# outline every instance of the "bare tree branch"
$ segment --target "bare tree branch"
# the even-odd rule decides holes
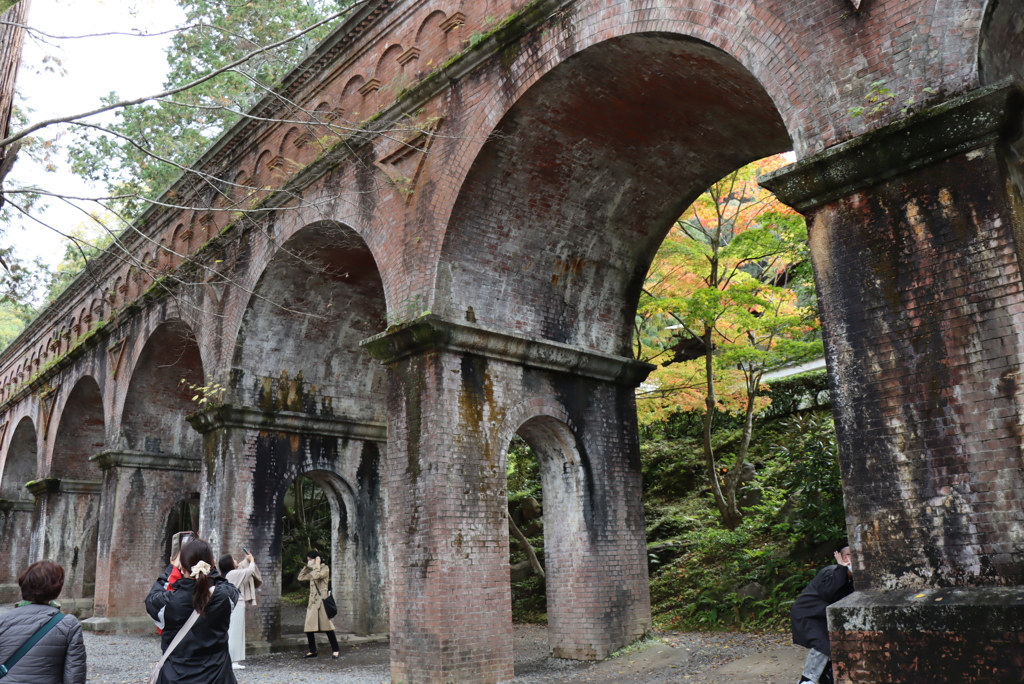
[[[351,6],[303,29],[279,41],[252,51],[232,62],[188,83],[154,94],[108,104],[89,111],[67,116],[51,118],[29,126],[0,140],[0,149],[43,128],[59,124],[73,122],[106,112],[136,105],[149,101],[170,96],[193,88],[235,68],[262,54],[283,46],[308,33],[347,14],[367,0],[360,0]]]

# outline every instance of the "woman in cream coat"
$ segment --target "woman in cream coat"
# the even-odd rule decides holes
[[[326,632],[333,653],[332,658],[338,659],[340,651],[333,624],[327,614],[322,600],[328,596],[330,572],[329,567],[323,563],[318,551],[311,550],[307,554],[307,565],[303,567],[298,576],[299,581],[310,581],[310,593],[307,608],[304,629],[306,633],[309,645],[309,651],[303,658],[309,658],[318,657],[315,639],[315,632]]]
[[[241,662],[245,660],[245,606],[247,602],[255,606],[255,580],[260,575],[251,553],[246,552],[246,557],[240,564],[236,563],[231,555],[225,555],[218,562],[218,568],[222,576],[239,590],[240,596],[232,612],[228,636],[229,652],[233,669],[245,669]]]

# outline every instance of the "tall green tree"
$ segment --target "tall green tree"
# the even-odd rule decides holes
[[[806,261],[806,228],[802,217],[778,202],[771,193],[757,185],[756,176],[784,164],[780,156],[742,167],[711,186],[679,219],[663,245],[650,270],[638,310],[636,351],[638,358],[662,364],[650,379],[654,387],[640,402],[641,411],[654,416],[662,415],[672,407],[695,408],[698,397],[704,408],[703,441],[707,479],[724,524],[734,530],[744,517],[738,505],[738,492],[751,438],[764,373],[823,353],[813,299],[800,291],[809,287],[802,269]],[[716,416],[724,407],[743,413],[743,431],[736,457],[723,480],[712,437]]]
[[[74,170],[89,179],[103,182],[111,195],[125,198],[113,203],[121,217],[130,218],[147,206],[141,198],[157,197],[181,172],[174,164],[189,165],[228,127],[286,76],[301,57],[328,34],[336,22],[330,22],[274,50],[259,54],[243,64],[199,85],[160,100],[117,110],[115,123],[105,127],[111,132],[80,126],[77,144],[69,147]],[[270,0],[178,0],[186,15],[185,25],[193,27],[176,34],[167,53],[169,68],[165,89],[179,87],[238,60],[260,48],[279,42],[353,4],[353,0],[304,0],[281,3]],[[103,100],[108,103],[118,102],[120,96],[112,92]]]

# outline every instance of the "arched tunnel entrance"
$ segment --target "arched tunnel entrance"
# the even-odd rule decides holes
[[[103,401],[99,385],[93,377],[85,376],[76,383],[66,401],[55,434],[49,479],[40,481],[37,496],[42,498],[37,521],[37,533],[41,538],[39,557],[55,560],[65,568],[66,575],[62,597],[69,599],[93,598],[97,581],[97,550],[99,527],[100,485],[101,472],[91,460],[94,455],[103,451],[106,439]]]
[[[509,582],[489,582],[509,560],[492,552],[509,544],[504,498],[467,494],[502,490],[506,474],[491,454],[506,447],[492,429],[512,407],[550,399],[565,415],[514,426],[539,456],[542,470],[550,645],[555,653],[578,659],[601,659],[650,628],[650,611],[634,387],[641,371],[631,361],[635,315],[645,276],[663,239],[688,206],[717,179],[752,161],[792,149],[792,142],[775,102],[751,71],[723,50],[683,35],[640,33],[603,40],[566,57],[517,97],[474,158],[453,207],[442,246],[432,315],[417,325],[471,328],[475,343],[454,349],[451,361],[419,359],[422,375],[412,375],[417,362],[402,362],[405,412],[394,419],[420,441],[409,452],[443,454],[441,467],[451,483],[427,489],[412,468],[396,486],[422,493],[391,504],[389,515],[416,520],[425,507],[447,526],[468,530],[461,557],[419,529],[392,539],[394,606],[428,606],[440,616],[432,625],[457,621],[470,627],[456,645],[440,630],[392,640],[392,679],[418,681],[417,673],[434,667],[449,677],[511,677]],[[435,394],[458,404],[458,412],[415,415],[418,398]],[[460,660],[431,653],[419,645],[433,638],[449,644]],[[464,577],[456,590],[417,570],[428,558],[435,577]],[[526,350],[516,360],[509,347],[527,348],[518,335],[530,338],[538,349],[535,358]],[[420,429],[440,422],[456,439]],[[438,598],[462,591],[457,608]],[[447,382],[449,370],[462,380],[456,390]],[[605,374],[593,368],[599,363],[617,368]]]
[[[281,602],[281,587],[293,586],[295,552],[283,539],[282,516],[295,511],[294,484],[297,479],[303,492],[322,492],[321,512],[329,510],[330,529],[321,551],[332,568],[334,589],[340,612],[334,623],[339,632],[378,633],[387,631],[386,566],[384,526],[385,496],[380,478],[386,438],[383,399],[384,372],[357,344],[383,328],[386,320],[383,284],[371,251],[354,229],[326,220],[300,229],[276,249],[254,287],[238,333],[226,405],[210,411],[206,440],[223,454],[207,481],[207,490],[216,493],[203,499],[204,520],[221,531],[220,545],[238,555],[243,546],[251,549],[265,579],[259,606],[246,614],[250,632],[258,641],[271,642],[296,634],[290,606]],[[231,434],[248,447],[236,452]]]
[[[34,508],[32,495],[24,485],[29,482],[37,479],[38,467],[37,431],[30,417],[23,417],[17,424],[8,447],[0,481],[0,544],[9,549],[30,549]],[[7,552],[0,559],[0,604],[20,600],[20,589],[16,583],[17,578],[29,559],[24,553]]]

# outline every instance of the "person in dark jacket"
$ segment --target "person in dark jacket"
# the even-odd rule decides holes
[[[86,653],[80,624],[74,616],[66,615],[14,665],[2,680],[4,684],[85,684],[87,674]],[[24,601],[18,604],[15,609],[0,617],[0,664],[4,663],[44,625],[59,612],[59,607],[52,603],[62,591],[65,575],[62,566],[51,561],[40,561],[31,565],[19,576],[18,581]]]
[[[167,581],[172,569],[170,565],[154,584],[146,600],[147,611],[161,629],[162,651],[166,650],[194,610],[201,616],[163,665],[158,684],[236,684],[228,649],[228,632],[232,611],[239,598],[238,590],[224,578],[212,574],[215,561],[209,543],[195,538],[183,546],[179,556],[179,563],[182,579],[178,580],[173,591],[166,590]]]
[[[793,606],[791,613],[793,642],[809,650],[800,682],[831,683],[833,679],[830,658],[831,654],[826,613],[827,606],[853,593],[850,547],[845,546],[834,554],[837,564],[822,569],[801,593]]]

